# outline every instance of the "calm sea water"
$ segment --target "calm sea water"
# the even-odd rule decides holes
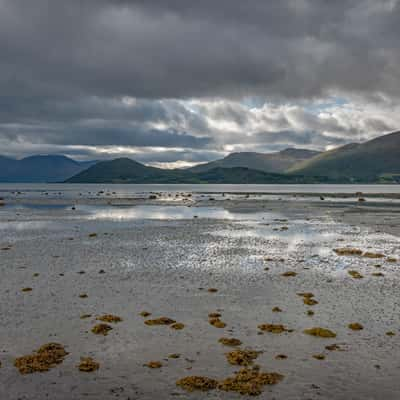
[[[365,194],[378,193],[386,194],[391,193],[400,194],[400,185],[320,185],[316,184],[304,185],[256,185],[204,184],[200,185],[186,184],[56,184],[24,183],[0,183],[0,197],[14,196],[17,192],[19,196],[26,196],[33,198],[37,196],[41,198],[45,195],[52,198],[63,195],[63,198],[75,198],[81,196],[94,196],[99,194],[122,198],[135,197],[143,197],[152,192],[168,192],[172,193],[181,192],[203,193],[207,194],[216,193],[274,193],[278,194],[289,193],[329,193],[333,194],[342,193],[352,193],[361,192]]]

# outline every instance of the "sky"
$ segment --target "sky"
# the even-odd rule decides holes
[[[326,150],[351,142],[363,141],[400,129],[400,0],[200,0],[67,0],[0,0],[0,155],[18,158],[34,154],[63,154],[79,160],[129,157],[147,164],[170,168],[187,166],[220,158],[232,152],[243,151],[274,152],[290,147]]]

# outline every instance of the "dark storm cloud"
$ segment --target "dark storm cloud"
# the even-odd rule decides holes
[[[22,0],[0,0],[0,153],[4,153],[10,143],[19,143],[21,149],[30,144],[43,144],[43,148],[75,145],[98,146],[112,145],[176,147],[199,149],[222,148],[224,143],[239,143],[237,132],[231,134],[231,127],[213,125],[213,121],[223,120],[242,127],[244,136],[254,121],[254,115],[228,101],[257,96],[277,104],[313,101],[338,93],[343,97],[359,96],[385,103],[390,111],[389,102],[396,104],[400,96],[400,47],[400,0],[296,0],[264,1],[221,0],[217,1],[157,0],[116,1],[96,0],[37,0],[33,2]],[[252,131],[254,137],[242,136],[243,146],[259,140],[258,132],[266,132],[264,141],[276,146],[274,132],[293,132],[280,137],[289,145],[302,144],[324,145],[346,142],[365,128],[366,135],[392,129],[397,121],[384,113],[378,119],[372,115],[361,124],[356,108],[347,113],[317,120],[310,112],[295,116],[295,123],[287,112],[257,117],[258,124],[265,123]],[[194,108],[181,102],[190,99],[206,102]],[[219,97],[221,104],[209,106],[208,100]]]
[[[398,48],[400,7],[398,0],[373,0],[295,0],[243,2],[238,0],[204,1],[64,1],[44,1],[2,0],[0,4],[0,36],[2,93],[33,93],[67,95],[97,94],[103,96],[167,97],[243,95],[255,93],[291,97],[320,95],[331,88],[364,91],[385,91],[398,95],[399,87],[391,84],[400,77],[396,66],[400,60]]]

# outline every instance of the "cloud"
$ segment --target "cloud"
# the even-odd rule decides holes
[[[229,150],[248,150],[269,151],[291,146],[305,146],[318,149],[372,137],[399,128],[400,70],[400,51],[399,0],[292,0],[247,2],[231,0],[189,2],[180,0],[131,0],[46,1],[0,0],[0,153],[22,156],[30,151],[76,152],[80,157],[115,155],[113,148],[140,157],[146,149],[162,148],[166,155],[178,147],[181,160],[196,154],[197,159],[206,160],[211,154],[222,156]],[[149,162],[164,162],[160,150],[144,157]]]

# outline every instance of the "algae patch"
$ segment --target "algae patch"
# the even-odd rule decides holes
[[[271,385],[279,383],[284,377],[283,375],[273,372],[261,372],[257,366],[250,368],[243,368],[236,372],[233,377],[229,377],[221,381],[218,386],[220,390],[239,393],[242,395],[247,395],[256,396],[261,394],[262,390],[265,385]]]
[[[362,330],[365,328],[359,323],[350,323],[348,326],[349,329],[357,331]]]
[[[62,363],[67,353],[62,345],[57,343],[49,343],[42,346],[32,354],[16,358],[14,364],[21,374],[28,374],[36,372],[44,372],[48,371],[53,368],[58,364]]]
[[[83,372],[93,372],[99,369],[100,365],[99,363],[93,360],[93,358],[89,357],[81,357],[80,364],[78,365],[78,369]]]
[[[284,332],[288,332],[291,331],[287,329],[284,325],[280,324],[262,324],[257,327],[262,331],[268,332],[270,333],[279,334]]]
[[[110,325],[109,325],[102,323],[94,326],[91,331],[92,331],[92,333],[105,336],[109,334],[107,333],[113,329]]]
[[[314,328],[307,329],[303,331],[306,334],[317,337],[326,338],[332,338],[336,337],[336,333],[328,329],[319,327],[312,327]]]
[[[233,338],[221,338],[217,341],[220,343],[226,346],[230,346],[234,347],[236,346],[240,346],[242,343],[239,339]]]
[[[227,361],[232,365],[246,366],[251,365],[261,352],[247,349],[243,350],[239,349],[230,352],[226,354]]]
[[[144,321],[145,324],[149,326],[164,325],[171,325],[176,323],[176,321],[170,318],[166,317],[160,317],[160,318],[149,320]]]
[[[153,369],[157,369],[162,367],[162,363],[158,361],[151,361],[144,365],[147,366],[149,368]]]
[[[120,317],[115,315],[110,314],[106,314],[96,318],[96,319],[103,322],[113,323],[117,323],[122,321],[124,320]]]
[[[205,391],[216,389],[218,385],[218,381],[214,379],[206,377],[200,376],[190,376],[180,379],[176,383],[176,385],[187,391],[192,392],[196,390]]]
[[[355,279],[359,279],[363,278],[363,274],[362,276],[358,271],[354,270],[350,270],[349,269],[348,274],[351,276]]]
[[[363,251],[359,249],[355,248],[337,248],[333,250],[337,255],[344,256],[361,256],[363,253]]]

